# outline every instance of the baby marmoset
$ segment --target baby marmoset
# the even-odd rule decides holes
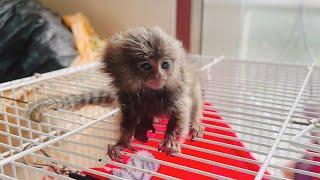
[[[130,145],[132,136],[141,141],[147,141],[146,134],[149,129],[154,130],[153,125],[153,118],[164,114],[168,115],[169,119],[164,139],[159,146],[159,150],[168,154],[180,152],[180,146],[185,137],[190,133],[191,137],[201,137],[203,129],[200,121],[202,105],[201,87],[194,68],[186,58],[186,54],[180,42],[167,34],[159,28],[141,28],[133,28],[121,33],[115,35],[109,39],[103,58],[103,67],[102,71],[112,78],[112,83],[113,95],[108,95],[101,92],[95,95],[96,100],[92,102],[110,101],[114,98],[110,96],[115,96],[120,106],[121,114],[120,137],[116,145],[108,145],[108,154],[111,159],[120,160],[120,150],[126,148],[133,149]],[[43,104],[37,105],[31,111],[31,117],[39,116],[40,110],[45,110]],[[90,96],[84,95],[77,99],[78,104],[90,102]],[[53,104],[58,101],[51,101],[51,108],[55,107]],[[98,100],[100,95],[105,100]],[[68,99],[72,102],[72,97]]]

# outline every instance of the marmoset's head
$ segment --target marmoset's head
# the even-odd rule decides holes
[[[141,27],[139,28],[133,28],[121,33],[115,35],[109,39],[104,57],[105,69],[115,80],[117,86],[133,91],[137,91],[143,88],[154,89],[154,90],[161,89],[169,83],[173,83],[171,79],[175,78],[175,74],[179,73],[179,67],[185,58],[184,51],[180,42],[167,34],[158,27],[148,28]]]

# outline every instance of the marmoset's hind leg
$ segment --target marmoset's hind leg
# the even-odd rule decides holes
[[[149,130],[152,130],[154,134],[155,133],[155,129],[153,125],[153,117],[151,116],[146,116],[139,119],[141,120],[140,123],[137,125],[134,136],[136,140],[143,142],[148,142],[148,139],[147,134]]]
[[[201,87],[200,84],[196,84],[194,91],[192,94],[193,95],[192,100],[193,98],[190,117],[191,118],[190,127],[190,131],[189,133],[191,137],[191,139],[193,139],[197,137],[199,138],[203,136],[204,127],[203,126],[201,122],[203,105],[203,99],[201,91]]]
[[[201,122],[202,114],[202,101],[197,101],[193,102],[191,113],[190,131],[189,133],[191,137],[191,139],[193,139],[197,137],[199,138],[203,136],[204,127],[203,126]]]

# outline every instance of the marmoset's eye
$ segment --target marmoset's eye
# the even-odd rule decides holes
[[[171,60],[165,60],[161,65],[162,69],[169,69],[171,66],[171,62],[172,64]]]
[[[152,65],[147,61],[142,62],[138,63],[138,66],[140,70],[144,71],[148,71],[152,69]]]

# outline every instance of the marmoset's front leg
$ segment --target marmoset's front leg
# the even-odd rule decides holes
[[[108,145],[108,148],[107,153],[112,160],[115,160],[119,162],[121,161],[121,155],[120,151],[126,148],[127,148],[134,151],[135,150],[131,145],[132,136],[134,135],[135,130],[137,122],[137,117],[134,112],[134,110],[126,107],[122,107],[121,110],[122,115],[121,119],[122,118],[120,130],[120,138],[116,144],[114,145]]]
[[[165,136],[165,138],[160,145],[159,150],[160,151],[167,153],[168,155],[176,153],[181,152],[181,145],[187,136],[189,132],[190,125],[191,103],[192,103],[190,99],[186,97],[184,98],[180,98],[180,101],[177,101],[176,109],[170,114],[169,119]],[[180,136],[179,141],[177,138],[178,134]]]

